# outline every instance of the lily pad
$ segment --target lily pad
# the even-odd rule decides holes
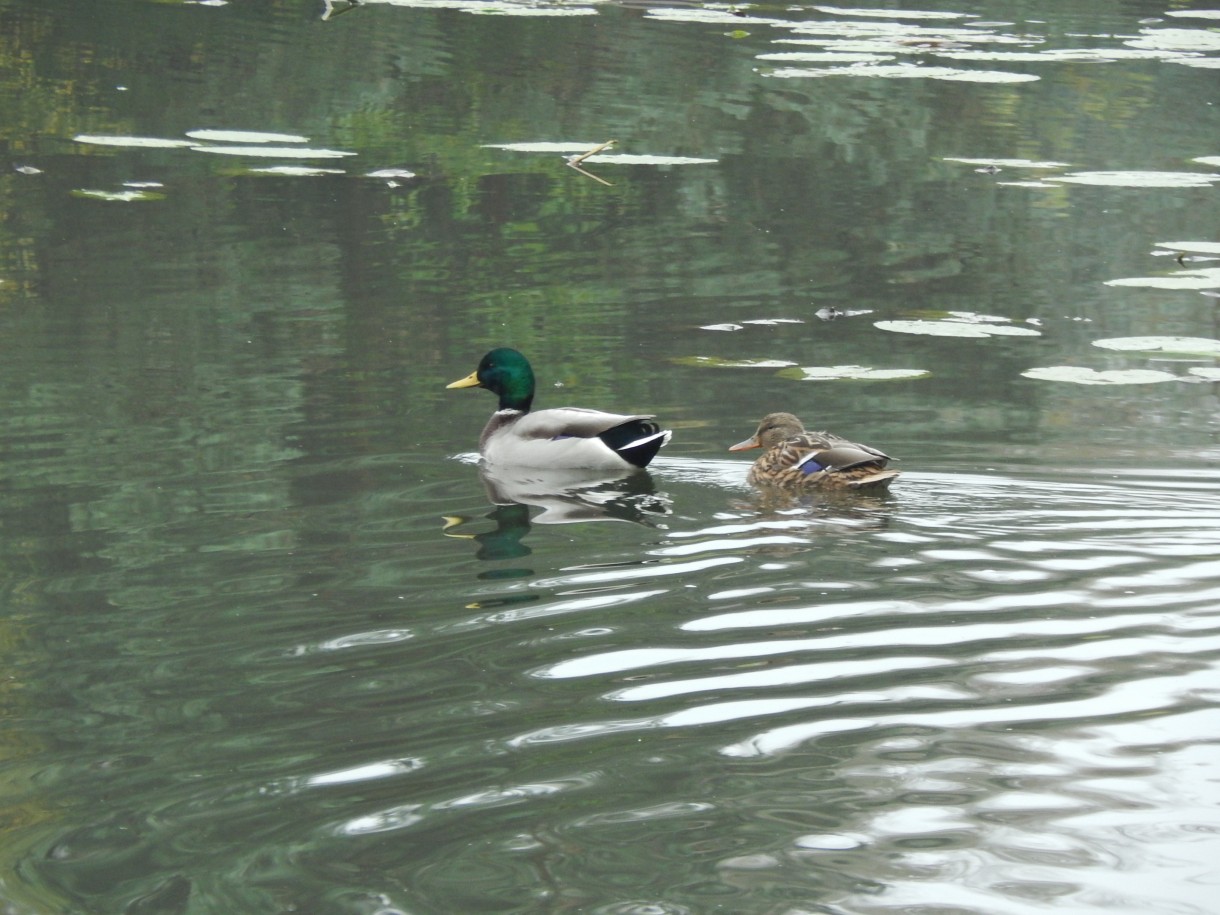
[[[1179,188],[1206,187],[1220,180],[1220,174],[1190,172],[1130,171],[1099,171],[1081,172],[1059,176],[1049,180],[1067,183],[1097,186],[1162,188]]]
[[[1013,168],[1052,169],[1070,167],[1070,164],[1052,161],[1040,161],[1016,158],[977,158],[943,157],[944,161],[983,166],[993,165],[998,167]]]
[[[551,6],[537,7],[511,3],[502,4],[484,4],[464,6],[460,7],[462,12],[479,15],[491,15],[533,17],[587,16],[598,15],[597,10],[587,7],[567,7]]]
[[[250,173],[280,176],[312,177],[328,175],[341,175],[345,174],[344,170],[304,166],[290,166],[283,165],[249,169]]]
[[[245,146],[209,146],[193,145],[189,147],[194,151],[225,155],[270,158],[294,158],[298,159],[339,158],[355,155],[355,152],[303,147]]]
[[[1141,37],[1123,42],[1129,47],[1184,51],[1210,52],[1220,50],[1220,33],[1205,29],[1191,29],[1162,28],[1146,30]]]
[[[194,145],[194,141],[147,137],[125,136],[108,136],[80,134],[73,138],[76,142],[88,144],[135,148],[182,148]]]
[[[1151,353],[1168,353],[1180,355],[1207,356],[1220,356],[1220,340],[1198,337],[1166,336],[1136,336],[1134,337],[1109,338],[1092,341],[1094,346],[1110,350]]]
[[[994,336],[1040,336],[1040,332],[1031,328],[1019,327],[1008,324],[992,324],[960,320],[894,320],[873,322],[880,329],[897,333],[968,338],[984,338]]]
[[[904,19],[935,20],[958,19],[968,19],[977,18],[976,14],[961,13],[946,11],[931,11],[855,8],[844,8],[832,6],[814,5],[814,9],[825,14],[841,16],[850,16],[899,20]]]
[[[1008,323],[1009,319],[1001,316],[957,310],[950,310],[944,313],[946,318],[950,320],[966,321],[972,323],[982,323],[991,324]]]
[[[382,179],[407,179],[417,177],[416,173],[407,169],[393,168],[386,168],[372,171],[366,173],[366,177]]]
[[[824,321],[835,320],[839,318],[846,318],[859,316],[873,313],[874,309],[841,309],[836,306],[821,307],[814,313],[816,317]]]
[[[1140,287],[1168,289],[1207,289],[1220,287],[1220,266],[1177,272],[1163,276],[1122,278],[1104,282],[1109,286]]]
[[[737,360],[706,356],[690,356],[688,357],[676,357],[671,360],[674,364],[690,366],[724,368],[784,368],[796,365],[792,361],[761,359],[743,359]]]
[[[1220,167],[1220,156],[1203,156],[1201,157],[1197,157],[1191,161],[1194,161],[1206,165]]]
[[[1073,366],[1055,366],[1040,368],[1032,368],[1021,373],[1023,377],[1040,380],[1058,381],[1089,385],[1121,385],[1157,383],[1177,380],[1177,376],[1167,372],[1141,369],[1099,371],[1088,368]]]
[[[1163,59],[1180,57],[1182,52],[1170,50],[1140,50],[1128,48],[1065,48],[1037,51],[961,50],[935,51],[937,57],[958,60],[979,60],[1005,62],[1036,62],[1106,63],[1121,60]]]
[[[711,158],[643,154],[612,153],[600,153],[582,160],[582,163],[595,163],[645,165],[674,165],[715,164],[719,160]]]
[[[910,379],[930,376],[930,371],[917,369],[881,369],[855,365],[840,365],[836,366],[786,368],[777,373],[781,377],[802,380],[867,380],[872,381]]]
[[[1188,370],[1190,374],[1201,377],[1208,380],[1216,381],[1220,381],[1220,367],[1192,367]]]
[[[82,198],[116,202],[131,202],[160,200],[165,199],[165,195],[145,190],[132,188],[121,191],[109,191],[97,189],[77,189],[70,192],[72,196]]]
[[[209,142],[232,143],[306,143],[310,138],[297,135],[253,131],[201,129],[186,132],[186,136],[198,140]]]
[[[599,153],[580,160],[581,164],[592,163],[659,165],[709,164],[717,163],[717,159],[644,154],[610,153]],[[519,152],[573,154],[579,155],[597,147],[602,144],[593,142],[585,143],[540,141],[497,144],[485,144],[480,148],[497,149]]]
[[[771,319],[757,319],[743,320],[742,324],[766,326],[773,326],[783,324],[801,324],[806,323],[802,320],[793,318],[773,318]]]
[[[703,8],[676,7],[672,8],[658,7],[647,10],[646,18],[674,22],[703,23],[732,25],[737,26],[744,24],[755,25],[784,26],[789,24],[782,20],[740,15],[726,9],[722,10]]]
[[[836,76],[847,76],[892,79],[912,78],[981,83],[1019,83],[1040,80],[1039,76],[1033,74],[986,70],[969,70],[954,68],[921,66],[910,62],[888,65],[874,65],[835,67],[821,69],[779,68],[765,75],[775,78],[802,78]]]
[[[839,63],[843,64],[880,63],[893,59],[893,55],[884,55],[872,53],[855,53],[828,51],[787,51],[758,54],[757,59],[761,60],[794,62],[799,63]]]
[[[698,329],[715,331],[728,332],[743,330],[744,326],[740,324],[730,323],[722,323],[718,324],[713,324],[702,326]]]
[[[1155,244],[1159,247],[1168,248],[1177,251],[1202,254],[1220,254],[1220,242],[1190,241],[1183,242],[1159,242]]]

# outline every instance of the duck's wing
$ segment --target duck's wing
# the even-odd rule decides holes
[[[888,458],[880,452],[851,443],[847,443],[828,448],[816,448],[805,453],[794,465],[807,474],[819,471],[839,472],[864,465],[870,465],[879,470],[886,466]]]
[[[839,449],[852,449],[858,452],[869,456],[869,459],[885,462],[892,460],[890,456],[876,448],[851,441],[831,433],[823,431],[815,432],[807,431],[789,441],[799,448],[820,451]]]

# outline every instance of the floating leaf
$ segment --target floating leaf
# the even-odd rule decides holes
[[[838,366],[785,368],[777,374],[781,377],[802,380],[890,380],[909,379],[930,376],[930,371],[915,369],[879,369],[856,365],[842,365]]]
[[[715,164],[717,159],[643,154],[609,153],[601,153],[581,159],[581,163],[597,163],[645,165]],[[480,148],[498,149],[520,152],[571,154],[582,154],[603,144],[596,143],[549,142],[544,141],[497,144],[485,144]]]
[[[1145,30],[1141,37],[1124,42],[1127,47],[1182,51],[1208,52],[1220,50],[1220,32],[1203,29],[1188,29],[1162,28],[1158,29]]]
[[[1186,271],[1180,271],[1165,276],[1121,278],[1104,282],[1109,286],[1142,287],[1169,289],[1207,289],[1220,287],[1220,266]]]
[[[1220,368],[1216,367],[1191,367],[1189,370],[1190,374],[1198,376],[1208,380],[1216,381],[1220,381]]]
[[[1010,319],[1000,316],[955,310],[950,310],[945,313],[948,318],[954,320],[965,321],[973,323],[1007,323]]]
[[[721,323],[702,326],[698,329],[728,332],[743,330],[743,325],[732,323]]]
[[[554,6],[538,7],[525,6],[514,4],[489,4],[476,7],[465,7],[463,12],[481,15],[492,15],[534,17],[559,17],[592,16],[599,15],[597,11],[591,8],[571,7],[567,8]]]
[[[977,18],[976,14],[961,13],[945,11],[897,10],[888,9],[844,8],[832,6],[815,5],[813,9],[830,15],[863,17],[887,19],[917,19],[921,20],[970,19]]]
[[[679,365],[722,368],[783,368],[795,365],[793,362],[781,360],[759,359],[746,359],[736,360],[707,356],[691,356],[689,357],[675,357],[671,361]]]
[[[72,196],[81,198],[92,199],[114,202],[129,202],[159,200],[165,199],[165,195],[140,189],[130,189],[122,191],[108,191],[96,189],[76,189],[70,192]]]
[[[308,143],[309,137],[295,135],[252,131],[200,129],[186,132],[186,136],[198,140],[209,142],[236,143]]]
[[[646,18],[677,22],[684,22],[741,25],[739,24],[784,26],[790,24],[779,19],[770,19],[738,14],[729,11],[703,8],[672,8],[658,7],[647,10]]]
[[[1220,156],[1204,156],[1202,157],[1197,157],[1191,161],[1194,161],[1206,165],[1220,167]]]
[[[1190,241],[1184,242],[1159,242],[1155,244],[1159,247],[1166,248],[1184,252],[1204,254],[1220,254],[1220,242]]]
[[[1099,48],[1092,49],[1080,48],[1065,48],[1039,51],[954,50],[935,51],[937,57],[959,60],[978,60],[1012,62],[1084,62],[1104,63],[1122,60],[1173,59],[1182,57],[1181,51],[1163,49]]]
[[[77,142],[98,145],[137,148],[179,148],[193,146],[193,141],[145,137],[123,136],[106,136],[81,134],[72,138]]]
[[[373,171],[366,173],[366,177],[385,179],[406,179],[416,177],[416,173],[406,169],[387,168]]]
[[[241,146],[207,146],[193,145],[189,148],[195,151],[226,155],[268,158],[296,158],[300,159],[323,158],[338,158],[355,155],[355,152],[303,147]]]
[[[805,323],[803,320],[790,318],[775,318],[773,319],[757,319],[743,320],[743,324],[767,326],[773,326],[781,324],[801,324]]]
[[[1136,336],[1134,337],[1110,338],[1092,341],[1094,346],[1110,350],[1153,353],[1170,353],[1180,355],[1211,356],[1220,356],[1220,340],[1198,337],[1166,336]]]
[[[1017,83],[1040,80],[1038,75],[982,70],[967,70],[945,67],[931,67],[908,63],[839,67],[819,69],[779,68],[765,75],[775,78],[801,78],[835,76],[846,76],[894,79],[910,78],[985,83]]]
[[[1059,381],[1090,385],[1120,385],[1157,383],[1177,380],[1177,376],[1167,372],[1141,369],[1096,371],[1088,368],[1072,366],[1056,366],[1041,368],[1032,368],[1021,373],[1023,377],[1040,380]]]
[[[814,314],[820,319],[826,321],[869,314],[873,313],[873,309],[841,309],[835,306],[819,308]]]
[[[341,175],[345,174],[344,170],[304,166],[290,166],[283,165],[248,169],[251,174],[264,174],[278,176],[288,176],[311,177],[329,175]]]
[[[1063,163],[1052,161],[1039,161],[1015,158],[973,158],[943,157],[944,161],[983,166],[992,165],[999,167],[1044,169],[1063,168],[1071,167],[1069,163]]]
[[[1039,336],[1040,332],[1030,328],[1018,327],[1007,324],[990,324],[978,323],[962,320],[895,320],[874,322],[874,326],[883,330],[900,333],[967,338],[983,338],[993,336]]]
[[[600,153],[582,160],[582,163],[597,163],[643,165],[676,165],[715,164],[719,160],[710,158],[640,154],[614,153]]]
[[[1220,180],[1220,174],[1188,172],[1130,171],[1091,171],[1059,176],[1049,179],[1058,182],[1098,186],[1164,188],[1179,188],[1206,187]]]
[[[786,61],[804,63],[879,63],[894,59],[892,55],[884,55],[872,53],[854,53],[830,51],[795,51],[765,53],[755,56],[760,60]]]
[[[522,152],[555,153],[581,153],[602,145],[598,142],[562,142],[541,141],[537,142],[524,142],[497,144],[484,144],[480,148],[497,149]]]

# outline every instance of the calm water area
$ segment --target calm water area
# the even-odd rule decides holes
[[[482,913],[833,915],[1215,915],[1220,891],[1220,13],[1209,0],[1010,0],[832,6],[512,0],[0,0],[0,911],[6,915],[436,915]],[[445,390],[499,344],[526,352],[539,378],[538,403],[656,414],[674,438],[648,471],[622,478],[481,468],[476,441],[496,402],[485,390]],[[902,474],[888,496],[773,498],[746,484],[749,456],[725,451],[776,410],[889,452]]]

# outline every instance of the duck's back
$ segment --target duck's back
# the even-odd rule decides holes
[[[669,438],[669,434],[652,421],[652,415],[615,414],[583,408],[563,407],[525,413],[513,410],[501,410],[492,415],[480,438],[480,450],[486,460],[492,463],[512,464],[525,467],[620,470],[646,466]]]

